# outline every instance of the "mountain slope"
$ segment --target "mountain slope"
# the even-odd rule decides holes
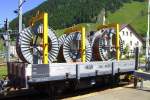
[[[115,13],[108,12],[106,22],[107,24],[110,23],[128,24],[132,24],[131,25],[140,35],[145,36],[147,29],[147,3],[143,2],[139,2],[133,1],[129,3],[124,3],[122,7],[114,12]],[[88,32],[93,30],[97,30],[96,29],[97,24],[101,24],[97,22],[98,23],[85,23],[79,24],[77,25],[82,25],[86,27],[87,31]],[[63,29],[59,30],[57,30],[58,36],[59,36],[63,33]]]
[[[74,25],[72,24],[87,23],[95,23],[97,20],[98,15],[100,14],[102,9],[105,8],[106,8],[106,10],[113,12],[120,8],[123,4],[125,2],[132,1],[130,0],[47,0],[40,5],[34,9],[24,14],[23,21],[23,22],[27,27],[28,25],[29,18],[30,20],[32,16],[35,16],[35,14],[38,10],[41,11],[45,11],[49,13],[49,25],[55,29],[58,29],[68,27]],[[18,25],[17,18],[10,23],[10,27],[12,28],[16,28]]]
[[[147,28],[147,3],[145,2],[133,2],[131,3],[126,3],[119,9],[114,13],[109,13],[108,16],[108,21],[111,23],[119,23],[123,24],[123,23],[127,24],[131,24],[134,29],[135,27],[135,30],[143,36],[145,35]]]

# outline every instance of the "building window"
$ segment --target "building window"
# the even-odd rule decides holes
[[[130,41],[130,45],[132,46],[132,41]]]
[[[124,45],[125,43],[124,39],[123,41],[122,41]]]
[[[139,45],[139,41],[137,41],[137,47]]]
[[[132,32],[130,32],[130,36],[132,37]]]
[[[122,31],[122,32],[124,36],[124,31]]]
[[[128,32],[126,32],[126,33],[128,37]]]

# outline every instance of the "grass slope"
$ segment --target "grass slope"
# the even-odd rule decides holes
[[[7,75],[7,67],[5,66],[0,66],[0,79],[2,79],[3,75]]]
[[[125,3],[123,7],[122,7],[117,11],[114,13],[109,13],[108,15],[108,19],[109,23],[118,23],[123,24],[123,23],[127,24],[131,24],[135,30],[143,36],[144,36],[147,30],[147,3],[145,2],[133,2],[131,3]]]

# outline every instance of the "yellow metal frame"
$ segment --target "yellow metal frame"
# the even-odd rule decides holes
[[[116,54],[117,52],[116,57],[118,62],[120,59],[120,35],[119,37],[120,25],[118,24],[109,24],[107,25],[99,25],[97,26],[97,30],[99,30],[104,28],[108,28],[112,27],[115,28],[116,32]]]
[[[86,61],[86,38],[85,27],[81,26],[75,26],[65,29],[64,33],[67,34],[71,33],[72,32],[81,32],[81,60],[84,64]]]
[[[30,25],[33,26],[34,26],[34,24],[38,21],[42,21],[43,23],[43,29],[44,27],[43,32],[43,64],[48,64],[48,13],[40,13],[38,12],[35,17],[34,16],[30,22]]]
[[[44,27],[43,38],[43,47],[44,45],[43,50],[43,62],[44,64],[48,64],[48,13],[44,13],[44,17],[43,15],[44,19],[43,21],[44,25],[43,23]]]

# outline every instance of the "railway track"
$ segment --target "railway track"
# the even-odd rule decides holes
[[[40,93],[34,90],[20,90],[22,91],[11,92],[6,95],[0,95],[0,100],[49,100],[49,98],[48,94],[42,93]],[[111,86],[107,84],[103,85],[105,84],[101,85],[97,85],[92,87],[90,87],[84,89],[80,89],[73,91],[67,90],[61,93],[57,93],[55,98],[56,100],[59,99],[66,99],[74,97],[79,96],[85,95],[91,93],[99,92],[112,88]],[[114,87],[113,88],[122,87],[130,84],[126,83],[128,82],[123,82],[119,84]]]
[[[37,92],[33,90],[25,89],[21,89],[23,90],[13,90],[9,92],[6,92],[2,94],[0,94],[0,100],[3,99],[10,99],[20,97],[31,95],[37,94]]]

